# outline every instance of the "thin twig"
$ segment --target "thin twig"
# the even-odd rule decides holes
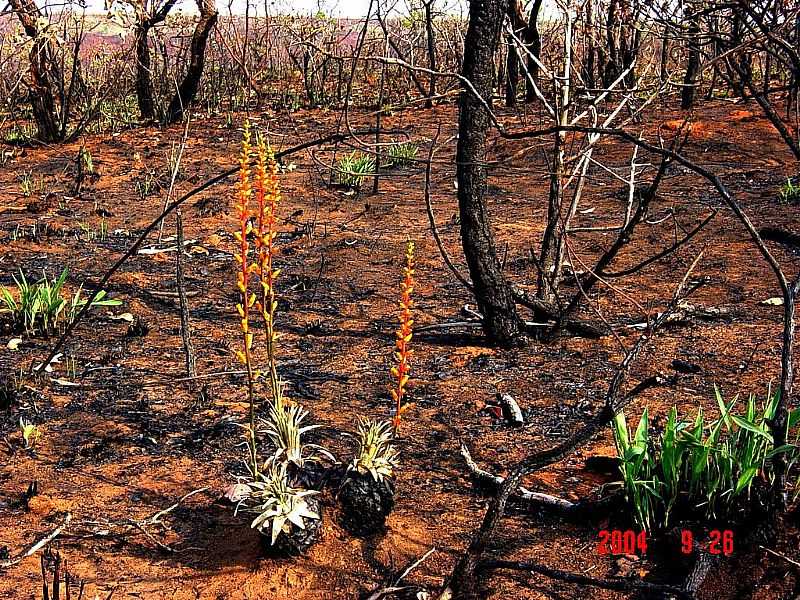
[[[413,570],[421,564],[431,555],[436,551],[436,547],[433,547],[429,550],[422,556],[403,571],[395,581],[395,586],[398,586],[403,579],[410,574],[412,570]]]
[[[0,568],[7,568],[15,565],[34,554],[41,549],[50,543],[64,531],[71,521],[71,513],[67,513],[64,518],[63,522],[46,536],[31,546],[24,552],[17,557],[12,559],[7,559],[0,561]]]
[[[473,291],[473,285],[459,270],[453,262],[440,237],[433,210],[431,198],[431,175],[433,159],[436,151],[436,144],[441,132],[441,125],[438,126],[437,132],[431,143],[426,164],[425,175],[424,195],[426,206],[426,211],[428,216],[432,234],[436,243],[442,259],[458,281],[462,283],[469,291]]]
[[[169,507],[156,513],[150,517],[140,522],[143,524],[155,524],[159,522],[161,518],[178,507],[187,499],[199,493],[206,492],[209,488],[207,487],[201,487],[203,488],[196,489],[184,495],[175,503]]]
[[[574,509],[576,504],[567,500],[563,499],[547,494],[531,491],[521,485],[517,490],[515,496],[525,501],[529,502],[551,506],[563,511],[569,511]],[[475,462],[470,453],[465,443],[461,440],[460,447],[460,451],[464,459],[471,474],[484,484],[488,484],[496,488],[502,485],[505,480],[501,477],[493,474],[480,468]]]
[[[184,241],[182,217],[181,211],[179,208],[176,212],[176,224],[178,247],[176,254],[176,279],[180,310],[181,333],[185,357],[186,374],[189,378],[196,376],[196,365],[191,336],[188,301],[187,297],[183,267]]]
[[[177,157],[174,153],[174,145],[170,151],[170,155],[175,162],[171,165],[170,180],[169,187],[165,196],[162,211],[166,209],[172,197],[177,177],[181,164],[188,137],[189,130],[190,118],[187,116],[181,141],[178,148]],[[163,234],[164,220],[162,220],[159,227],[158,243],[161,244]],[[178,248],[183,248],[180,244]]]
[[[766,547],[762,545],[759,545],[759,548],[774,556],[782,559],[792,565],[796,567],[800,568],[800,562],[791,559],[786,556]]]

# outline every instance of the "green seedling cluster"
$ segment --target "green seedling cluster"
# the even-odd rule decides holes
[[[778,454],[785,454],[791,467],[798,458],[798,433],[794,432],[794,442],[775,449],[769,425],[775,415],[778,399],[778,394],[770,394],[759,408],[754,395],[748,398],[743,412],[735,414],[736,397],[726,405],[718,389],[715,393],[720,412],[719,418],[708,421],[701,407],[693,422],[679,421],[677,409],[672,407],[662,432],[653,434],[647,408],[643,413],[633,434],[629,432],[624,413],[619,413],[613,421],[613,430],[626,497],[633,509],[636,525],[647,530],[666,528],[677,506],[710,519],[729,519],[749,496],[758,479],[768,483],[773,480],[772,459]],[[800,418],[800,408],[790,412],[787,434],[793,431]]]

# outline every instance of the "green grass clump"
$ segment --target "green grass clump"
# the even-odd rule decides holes
[[[4,137],[4,143],[11,145],[22,145],[30,143],[35,136],[35,129],[31,124],[23,123],[22,125],[14,124],[6,133]]]
[[[417,158],[419,150],[418,146],[412,142],[402,142],[400,143],[396,143],[388,147],[388,158],[390,166],[395,166],[399,167],[406,166],[415,162]]]
[[[800,202],[800,184],[793,183],[792,179],[788,178],[787,179],[786,183],[782,185],[779,191],[779,199],[781,203],[786,204],[796,202]]]
[[[64,286],[68,272],[65,268],[58,278],[50,280],[45,276],[37,282],[28,281],[21,271],[19,278],[13,277],[17,290],[17,297],[7,288],[0,285],[0,314],[6,313],[10,318],[12,326],[17,330],[23,331],[31,335],[38,333],[48,335],[55,332],[62,324],[69,325],[86,303],[86,299],[81,297],[83,287],[79,287],[74,296],[64,296]],[[121,304],[119,300],[105,299],[106,291],[101,291],[91,304],[92,307],[105,306],[117,306]]]
[[[376,166],[373,157],[355,151],[350,154],[344,156],[337,162],[336,169],[336,178],[338,183],[359,190],[364,180],[375,172]]]
[[[644,530],[665,529],[678,506],[682,514],[698,513],[708,519],[730,519],[749,497],[756,482],[770,483],[774,478],[771,459],[779,453],[786,454],[790,467],[797,459],[800,433],[796,433],[794,443],[775,449],[769,426],[777,408],[778,394],[769,394],[760,409],[751,395],[742,414],[733,414],[736,397],[726,406],[717,388],[716,397],[722,416],[707,423],[702,407],[693,422],[680,421],[675,406],[671,410],[663,430],[655,435],[651,432],[648,411],[644,411],[632,436],[629,432],[624,413],[619,413],[612,424],[626,497],[633,509],[635,523]],[[800,419],[800,408],[790,412],[788,429],[792,429]]]

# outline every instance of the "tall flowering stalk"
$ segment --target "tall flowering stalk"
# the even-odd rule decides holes
[[[256,302],[256,296],[249,291],[250,275],[254,269],[250,261],[250,245],[247,236],[253,231],[250,219],[250,205],[252,194],[250,164],[250,157],[252,152],[249,122],[245,124],[239,159],[239,177],[236,187],[236,199],[235,208],[239,229],[233,233],[238,243],[237,251],[234,255],[237,264],[237,286],[240,300],[236,307],[240,320],[243,349],[237,352],[238,359],[245,366],[247,374],[249,417],[248,443],[250,455],[250,466],[253,476],[258,475],[255,428],[254,378],[252,351],[253,335],[250,330],[250,310]]]
[[[260,284],[260,298],[256,305],[265,323],[266,348],[269,367],[269,375],[273,404],[277,410],[283,408],[281,384],[277,374],[276,357],[277,334],[274,327],[274,319],[277,306],[274,286],[280,270],[273,267],[273,259],[275,255],[276,222],[276,209],[281,197],[277,174],[277,165],[272,150],[265,143],[263,139],[259,137],[257,149],[256,172],[255,176],[257,211],[255,244],[257,257],[256,262]]]
[[[396,365],[391,368],[391,373],[393,380],[391,393],[395,404],[395,410],[392,422],[395,433],[398,432],[402,415],[413,405],[403,403],[407,384],[409,379],[411,350],[410,345],[413,334],[413,322],[411,309],[413,304],[412,297],[414,282],[414,244],[410,239],[407,243],[403,273],[400,289],[401,293],[400,304],[400,326],[396,332],[396,349],[394,353]]]

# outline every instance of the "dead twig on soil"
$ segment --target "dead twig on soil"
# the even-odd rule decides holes
[[[521,485],[514,494],[515,498],[538,505],[543,505],[567,512],[573,510],[576,504],[567,500],[546,494],[531,491]],[[484,485],[489,485],[495,488],[499,488],[505,480],[501,477],[482,469],[476,464],[469,451],[465,443],[461,440],[460,447],[460,452],[466,463],[471,475],[480,483]]]
[[[477,568],[482,571],[493,570],[512,570],[525,571],[568,583],[610,590],[631,592],[636,591],[648,593],[648,597],[653,597],[649,594],[668,594],[680,598],[690,600],[694,598],[693,594],[679,588],[672,586],[647,582],[641,580],[621,577],[602,579],[590,577],[548,567],[531,562],[499,560],[492,560],[480,563]]]
[[[142,524],[136,521],[132,520],[128,520],[123,523],[123,525],[127,525],[136,529],[142,533],[148,539],[162,550],[168,553],[175,553],[175,549],[168,545],[161,542],[157,539],[149,532],[146,530]]]
[[[469,329],[482,329],[483,325],[481,321],[456,321],[452,322],[435,323],[416,328],[416,333],[432,332],[442,330],[462,328]],[[528,321],[524,321],[525,329],[545,328],[551,325],[548,323],[541,323]]]
[[[17,564],[36,553],[38,551],[49,544],[63,532],[71,522],[71,513],[67,513],[64,518],[63,522],[42,539],[35,543],[22,553],[15,558],[11,559],[7,559],[0,561],[0,569],[8,568]]]
[[[759,545],[759,548],[776,557],[781,559],[785,561],[796,568],[800,568],[800,562],[791,559],[786,556],[766,547],[762,545]]]
[[[179,251],[176,254],[176,279],[180,310],[181,333],[185,357],[186,374],[190,379],[196,375],[196,366],[191,336],[188,302],[185,283],[183,264],[183,253],[184,243],[183,226],[181,210],[179,208],[176,212],[176,232]]]
[[[402,591],[414,589],[416,588],[413,586],[402,586],[398,587],[401,581],[437,550],[434,546],[423,555],[408,566],[397,578],[392,586],[382,588],[377,590],[367,597],[367,600],[379,600],[385,597]]]
[[[174,548],[160,541],[146,529],[150,526],[159,525],[166,528],[160,519],[177,508],[187,499],[197,494],[207,491],[209,487],[202,487],[185,494],[176,502],[167,508],[159,511],[142,520],[127,519],[117,522],[102,522],[103,530],[92,529],[90,534],[77,537],[80,539],[87,539],[93,537],[107,537],[111,536],[117,539],[123,539],[134,530],[138,531],[161,550],[168,553],[175,553],[179,551]],[[112,533],[112,528],[121,528],[122,531]],[[86,522],[90,525],[99,523],[96,522]]]
[[[199,493],[205,492],[210,488],[206,487],[203,487],[194,490],[184,495],[175,503],[169,507],[156,513],[147,519],[139,522],[142,524],[151,525],[160,523],[161,518],[181,505],[187,499]]]

